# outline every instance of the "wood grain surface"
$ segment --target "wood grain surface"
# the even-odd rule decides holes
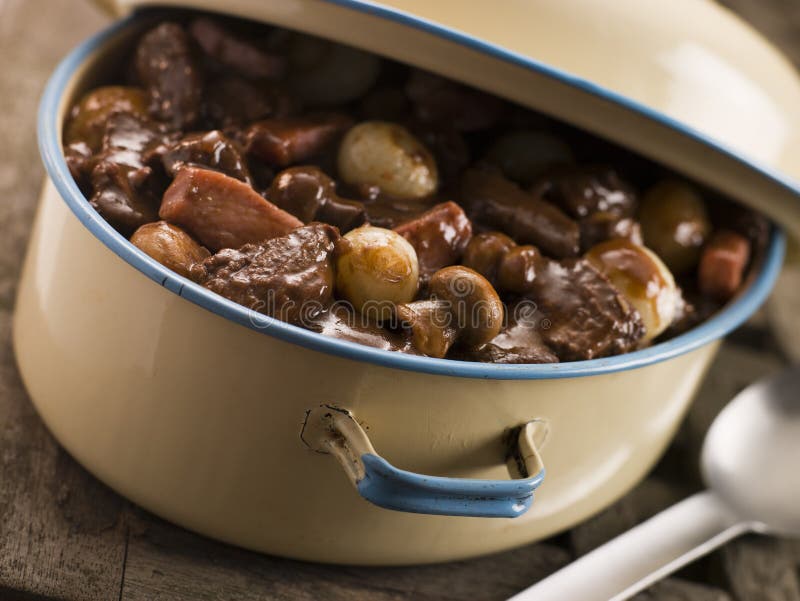
[[[44,82],[59,59],[76,43],[109,21],[90,4],[80,0],[0,0],[0,226],[0,580],[0,601],[37,601],[278,600],[282,601],[331,600],[501,600],[700,487],[696,467],[700,439],[714,415],[735,392],[763,375],[777,371],[787,362],[769,328],[765,311],[726,343],[673,447],[651,476],[620,502],[568,533],[541,544],[477,560],[428,567],[367,569],[321,566],[260,555],[216,543],[166,523],[122,499],[83,470],[53,440],[31,406],[16,370],[8,336],[16,282],[43,173],[34,137],[36,104]],[[800,544],[747,536],[638,596],[641,601],[800,601]],[[790,0],[725,0],[727,4],[776,41],[796,61],[800,60],[800,4]]]

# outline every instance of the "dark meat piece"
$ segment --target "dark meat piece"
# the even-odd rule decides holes
[[[279,173],[273,181],[267,194],[268,199],[282,209],[294,215],[306,224],[312,221],[322,221],[336,226],[344,233],[364,223],[365,215],[363,203],[355,201],[339,198],[335,189],[335,182],[318,168],[310,166],[289,168]]]
[[[553,205],[527,193],[495,171],[471,169],[466,171],[462,179],[462,199],[470,216],[473,220],[501,230],[519,243],[536,245],[546,254],[558,258],[576,256],[579,251],[579,225]]]
[[[149,168],[136,168],[107,160],[100,160],[95,164],[91,174],[91,183],[94,193],[89,202],[106,221],[110,223],[115,229],[127,237],[139,227],[158,218],[158,202],[157,197],[147,192],[146,181],[152,172]]]
[[[166,267],[185,277],[190,277],[190,270],[193,265],[202,261],[210,255],[209,251],[200,245],[181,229],[163,221],[145,224],[136,230],[130,240],[132,244]]]
[[[421,70],[414,70],[406,85],[406,93],[413,105],[416,117],[422,121],[436,124],[451,125],[461,131],[475,131],[489,128],[499,120],[505,104],[499,98]]]
[[[335,302],[329,310],[318,315],[309,326],[310,329],[324,335],[380,349],[415,354],[408,337],[400,333],[390,331],[368,320],[366,316],[355,311],[349,303],[343,303]]]
[[[751,243],[745,236],[729,230],[721,230],[716,232],[704,248],[701,257],[698,269],[698,286],[702,293],[718,301],[724,302],[733,297],[741,286],[746,268],[749,262],[751,253]]]
[[[175,129],[184,129],[192,125],[199,117],[202,94],[202,83],[200,71],[192,55],[189,38],[181,26],[174,23],[166,22],[157,26],[142,37],[137,48],[135,62],[138,77],[149,93],[150,99],[150,112],[155,118],[168,124]]]
[[[247,184],[216,171],[185,166],[177,174],[173,182],[164,194],[159,214],[161,218],[185,229],[213,252],[224,248],[237,248],[248,243],[256,243],[285,234],[302,225],[298,219],[263,198]]]
[[[631,186],[619,177],[616,171],[609,167],[601,166],[580,166],[576,167],[559,167],[542,176],[530,189],[534,195],[555,204],[577,219],[582,219],[599,211],[611,213],[621,217],[633,215],[636,209],[637,201],[635,192]]]
[[[254,123],[245,131],[245,144],[247,151],[270,164],[283,167],[306,160],[322,152],[340,137],[343,132],[352,124],[351,119],[344,115],[334,113],[314,116],[294,117],[279,119],[270,119]]]
[[[622,238],[627,239],[636,244],[643,244],[642,232],[639,222],[630,217],[621,217],[611,212],[598,211],[579,221],[581,236],[581,251],[585,252],[592,247],[602,242],[616,238]]]
[[[89,182],[89,176],[91,169],[92,151],[86,143],[82,142],[75,142],[64,147],[64,152],[65,160],[71,175],[78,185],[82,190],[86,188]]]
[[[461,207],[451,201],[437,205],[411,220],[396,226],[394,230],[408,240],[416,251],[419,264],[420,276],[425,279],[443,267],[457,263],[461,257],[472,236],[472,226]]]
[[[247,244],[238,249],[225,249],[191,268],[191,277],[209,289],[232,301],[259,312],[293,324],[312,327],[316,318],[332,304],[335,276],[332,255],[339,234],[333,226],[316,223],[299,228],[288,234],[257,244]]]
[[[398,323],[407,334],[415,351],[419,354],[436,358],[444,358],[457,339],[459,334],[457,319],[453,315],[450,302],[434,299],[427,299],[404,304],[396,305],[395,310]]]
[[[282,57],[270,54],[243,40],[231,34],[211,19],[206,17],[201,17],[193,20],[189,26],[189,31],[198,44],[207,55],[223,65],[250,79],[272,79],[281,77],[285,71],[285,61]]]
[[[558,358],[544,342],[539,329],[541,317],[530,302],[524,300],[509,309],[508,313],[512,316],[509,325],[490,341],[477,349],[466,353],[461,357],[468,360],[491,363],[512,364],[527,364],[558,363]]]
[[[429,199],[397,199],[384,195],[375,189],[376,193],[371,194],[361,189],[356,196],[360,198],[365,198],[364,203],[368,223],[380,227],[391,229],[402,223],[414,218],[420,215],[434,206],[435,200]]]
[[[223,173],[249,184],[252,183],[248,167],[243,158],[241,150],[238,144],[216,129],[208,132],[187,135],[168,147],[161,157],[166,172],[174,178],[178,171],[186,166],[206,167]]]
[[[540,331],[542,339],[562,361],[587,360],[631,351],[644,334],[644,326],[638,313],[609,281],[585,259],[570,259],[559,262],[548,261],[534,279],[530,297],[536,304],[542,316]]]
[[[152,171],[161,167],[152,159],[161,152],[157,150],[169,142],[169,138],[156,123],[141,117],[125,113],[113,114],[107,121],[102,146],[102,151],[94,160],[104,160],[121,164],[137,169],[147,167]]]
[[[114,115],[123,113],[142,118],[146,117],[147,111],[147,96],[143,89],[133,87],[113,86],[106,86],[94,90],[88,93],[73,107],[64,134],[64,142],[68,145],[83,143],[93,152],[100,151],[108,119]]]
[[[279,118],[287,116],[293,110],[290,98],[278,87],[261,82],[252,82],[235,75],[228,75],[218,77],[205,93],[204,114],[205,118],[218,128],[240,127],[268,117]]]

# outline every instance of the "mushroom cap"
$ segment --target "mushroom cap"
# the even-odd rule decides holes
[[[466,347],[475,348],[489,341],[501,331],[504,315],[504,306],[497,293],[489,281],[473,269],[462,266],[449,266],[438,271],[432,276],[429,287],[432,298],[448,302],[458,333],[458,341]]]

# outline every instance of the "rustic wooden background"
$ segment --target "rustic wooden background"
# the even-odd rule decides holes
[[[0,0],[0,313],[0,601],[181,600],[401,600],[501,600],[699,487],[695,465],[700,440],[712,417],[733,394],[747,384],[782,367],[796,350],[800,332],[795,324],[791,282],[784,282],[777,300],[726,343],[672,449],[650,477],[619,503],[568,533],[541,544],[477,560],[430,567],[387,569],[327,567],[263,556],[216,543],[166,523],[125,501],[93,478],[60,449],[36,415],[19,380],[8,339],[17,277],[43,173],[34,137],[36,103],[47,76],[66,51],[109,20],[86,2],[78,0]],[[748,537],[729,545],[641,595],[638,601],[800,601],[800,544],[766,538]],[[800,64],[800,4],[792,0],[725,0],[781,46]],[[786,322],[776,328],[774,319]]]

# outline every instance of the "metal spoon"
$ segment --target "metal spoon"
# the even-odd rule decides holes
[[[714,421],[705,439],[701,460],[702,473],[709,490],[691,496],[593,551],[530,588],[514,596],[510,601],[623,601],[669,574],[745,532],[766,533],[783,536],[800,537],[800,367],[794,367],[772,378],[750,386],[735,397]]]

